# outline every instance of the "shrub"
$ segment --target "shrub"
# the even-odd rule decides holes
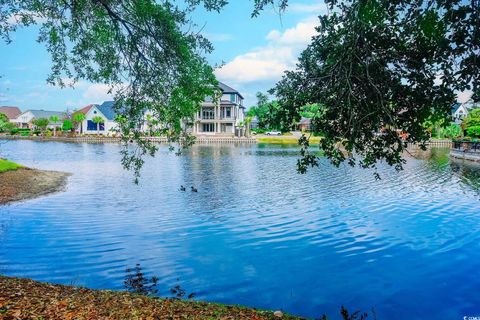
[[[460,126],[456,124],[450,124],[449,126],[440,129],[440,133],[439,137],[442,138],[451,138],[458,137],[462,136],[462,130]]]
[[[13,135],[15,135],[19,133],[19,129],[17,128],[13,128],[10,130],[10,134]]]
[[[67,119],[66,118],[63,122],[62,126],[62,130],[65,131],[71,131],[73,128],[73,124],[71,120]]]
[[[467,134],[472,137],[480,137],[480,125],[478,126],[474,126],[467,128]]]
[[[263,133],[264,133],[268,130],[260,128],[254,128],[256,129],[251,129],[252,132],[255,132],[260,134]]]

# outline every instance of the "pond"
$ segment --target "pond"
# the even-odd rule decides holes
[[[379,166],[380,180],[376,180],[372,171],[342,166],[337,169],[322,159],[320,167],[303,176],[296,173],[297,148],[290,146],[259,145],[237,146],[197,145],[180,157],[170,153],[163,146],[155,158],[147,160],[139,186],[132,183],[132,174],[123,170],[120,164],[119,146],[112,144],[73,144],[49,142],[11,141],[0,146],[2,156],[31,167],[72,172],[66,192],[0,207],[0,273],[56,283],[80,285],[93,288],[122,289],[126,270],[139,263],[147,275],[159,277],[159,295],[168,296],[170,288],[177,285],[196,294],[196,299],[278,310],[314,318],[326,313],[335,319],[341,306],[368,311],[374,308],[378,319],[459,319],[480,314],[480,167],[449,160],[446,150],[433,150],[428,160],[409,159],[404,171],[398,172],[386,166]],[[197,187],[198,193],[179,191],[180,185]]]

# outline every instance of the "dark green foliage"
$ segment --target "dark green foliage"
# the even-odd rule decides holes
[[[126,271],[126,274],[124,282],[124,286],[128,291],[140,294],[147,295],[153,295],[158,292],[157,287],[158,278],[154,277],[150,278],[145,277],[144,273],[142,271],[140,264],[136,264],[135,268],[131,269],[129,267]]]
[[[283,132],[290,131],[292,124],[284,121],[287,117],[283,114],[286,110],[276,101],[270,101],[267,95],[263,93],[259,92],[256,94],[257,100],[257,105],[251,107],[248,111],[247,115],[251,117],[257,117],[258,121],[258,127],[261,129],[273,129],[280,130]]]
[[[0,114],[0,122],[8,122],[9,120],[7,116],[5,114],[1,113]]]
[[[456,124],[451,124],[445,128],[442,129],[440,133],[440,138],[448,138],[450,139],[460,137],[462,136],[462,130],[460,126]]]
[[[0,114],[0,133],[7,132],[13,129],[14,127],[15,126],[11,123],[10,123],[8,118],[5,114],[1,113]]]
[[[306,173],[308,167],[317,167],[319,163],[318,157],[313,153],[309,150],[310,144],[309,140],[303,133],[298,143],[301,147],[300,154],[301,154],[301,158],[297,160],[297,171],[302,174]]]
[[[191,293],[187,295],[187,293],[185,289],[181,287],[182,286],[178,284],[176,285],[170,289],[170,293],[172,294],[175,299],[184,299],[186,295],[187,300],[188,299],[192,299],[195,297],[195,293]],[[179,279],[176,280],[179,281]]]
[[[467,129],[467,133],[469,136],[479,138],[480,136],[480,126],[472,126]]]
[[[150,278],[146,277],[142,270],[141,264],[136,264],[135,268],[131,269],[129,267],[126,271],[126,274],[124,282],[124,286],[128,291],[144,295],[156,295],[158,292],[157,286],[158,282],[158,278],[154,276]],[[181,285],[177,284],[168,291],[172,294],[174,299],[183,299],[186,295],[187,299],[193,299],[195,295],[194,293],[187,294],[186,290],[181,287]]]
[[[314,126],[324,135],[320,147],[335,165],[347,160],[349,164],[374,168],[377,162],[383,160],[401,170],[404,160],[401,155],[409,142],[421,144],[429,138],[429,133],[422,124],[428,119],[450,119],[450,109],[456,98],[455,92],[478,86],[480,72],[478,54],[480,49],[479,14],[479,1],[470,2],[438,0],[393,1],[385,0],[326,0],[331,14],[320,17],[319,34],[301,55],[296,70],[287,72],[273,91],[284,108],[285,122],[299,121],[303,106],[314,103],[324,106],[324,111],[313,120]],[[302,170],[315,163],[308,159],[302,165]]]
[[[368,317],[368,313],[366,312],[362,312],[358,310],[352,313],[351,313],[343,306],[341,306],[340,315],[342,316],[342,320],[365,320],[369,319]],[[376,320],[376,314],[374,310],[373,308],[371,312],[372,316],[371,320]],[[321,316],[323,317],[318,318],[318,320],[327,320],[329,319],[325,314]]]
[[[73,128],[73,124],[71,120],[67,119],[65,119],[64,121],[63,119],[62,130],[65,131],[71,131]]]
[[[477,137],[479,136],[478,132],[478,128],[480,128],[480,109],[475,109],[470,111],[468,115],[464,120],[462,124],[462,126],[469,136],[473,137]]]

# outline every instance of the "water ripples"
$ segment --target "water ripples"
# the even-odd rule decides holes
[[[318,316],[324,312],[335,314],[341,304],[366,310],[374,306],[380,319],[449,319],[452,314],[461,317],[480,305],[480,298],[473,294],[480,286],[480,275],[477,262],[480,257],[479,168],[446,161],[442,152],[431,160],[409,159],[404,171],[398,172],[386,166],[379,166],[380,180],[374,180],[373,171],[343,166],[336,169],[323,159],[319,168],[304,176],[295,172],[297,149],[271,146],[234,147],[230,146],[195,146],[185,156],[177,157],[162,149],[157,157],[147,160],[139,186],[132,184],[132,176],[120,167],[118,147],[114,145],[85,145],[20,141],[5,145],[2,151],[11,159],[36,167],[74,172],[66,192],[0,208],[0,271],[5,274],[69,284],[74,283],[96,288],[121,289],[126,269],[140,263],[147,275],[160,277],[161,294],[167,294],[167,289],[179,283],[190,292],[197,292],[197,298],[228,303],[240,303],[262,308],[280,309],[306,316]],[[179,185],[198,187],[199,193],[178,191]]]

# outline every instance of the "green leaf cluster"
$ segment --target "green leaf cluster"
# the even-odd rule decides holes
[[[462,124],[462,126],[466,131],[468,136],[473,137],[479,137],[480,119],[480,108],[478,108],[470,111],[468,115],[464,120]]]
[[[0,132],[7,132],[11,130],[15,127],[13,123],[11,123],[6,115],[2,113],[0,113]]]
[[[478,34],[480,4],[475,2],[436,0],[397,1],[383,0],[326,0],[330,12],[319,18],[318,33],[300,57],[296,70],[288,71],[274,89],[279,103],[287,110],[282,113],[292,121],[302,114],[304,105],[318,104],[324,107],[324,112],[314,120],[315,126],[322,134],[321,148],[334,164],[338,165],[347,159],[348,164],[374,168],[377,162],[384,161],[400,170],[404,161],[402,154],[409,142],[422,144],[430,138],[429,130],[423,124],[428,120],[449,119],[451,107],[456,99],[456,92],[479,87],[480,77],[478,54],[480,47],[480,38]],[[307,161],[305,165],[315,166],[315,162]]]

